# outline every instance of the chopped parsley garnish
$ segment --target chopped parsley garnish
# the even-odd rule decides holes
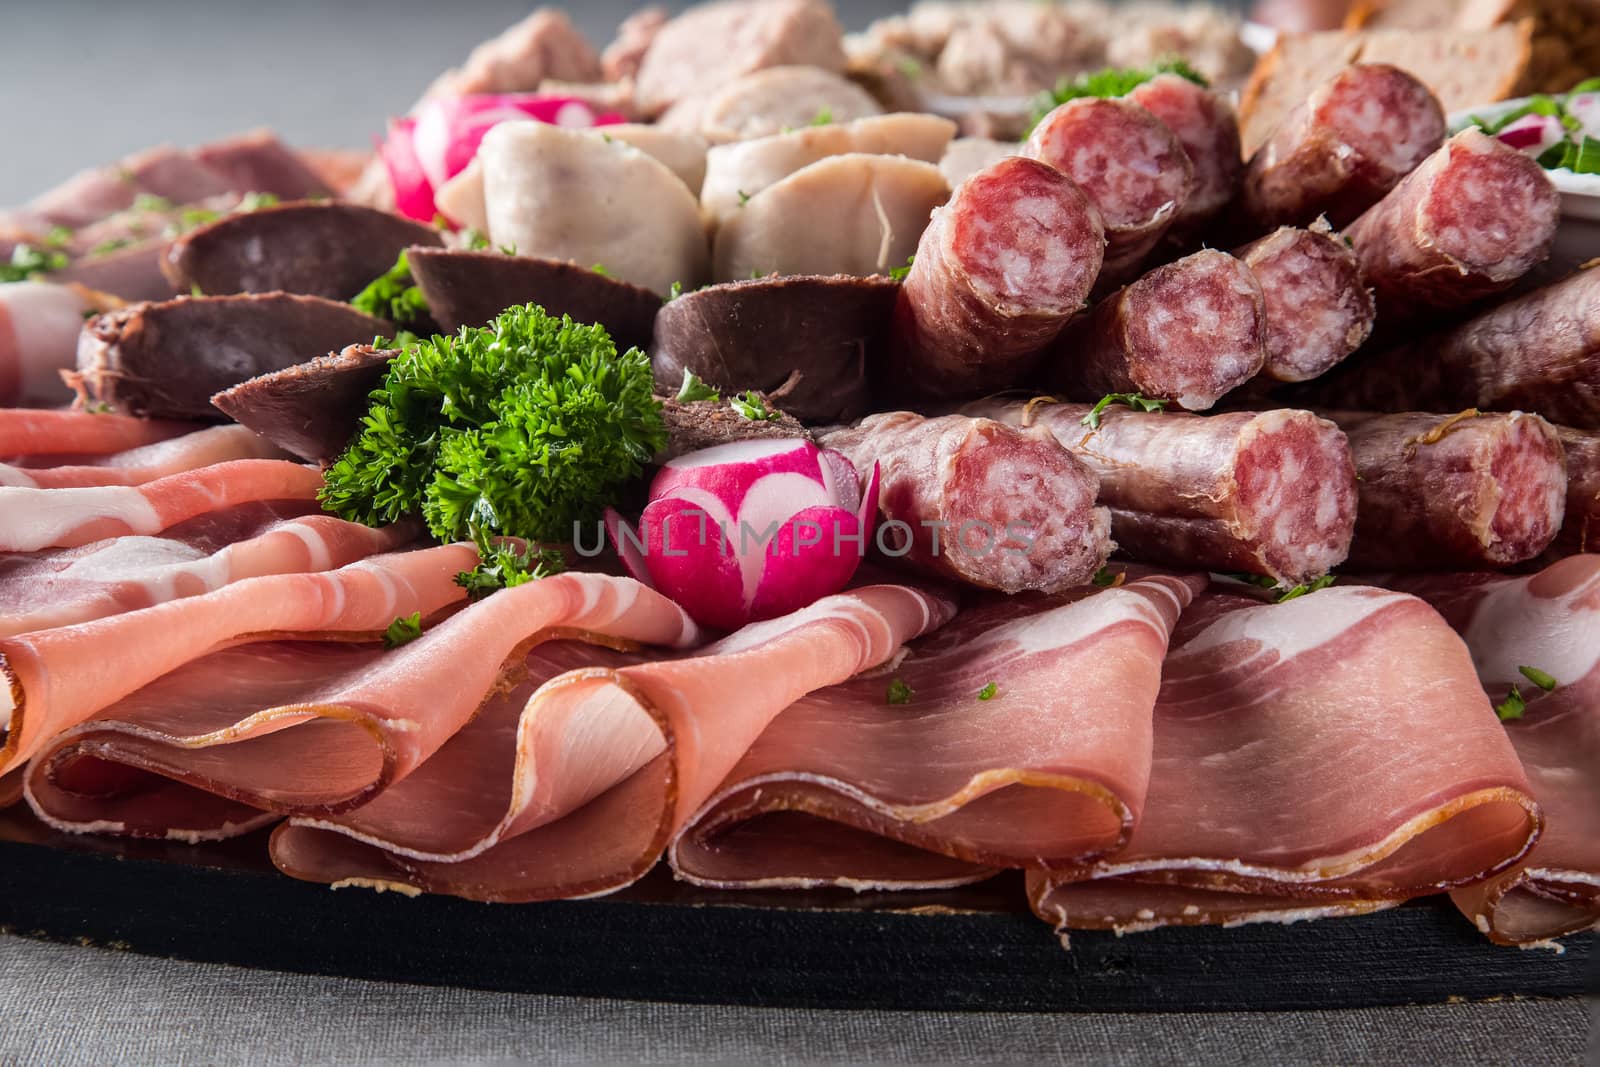
[[[1283,603],[1332,586],[1337,580],[1336,576],[1328,573],[1310,582],[1290,587],[1283,586],[1276,579],[1269,576],[1241,573],[1228,573],[1226,577],[1267,590],[1275,592],[1274,603]]]
[[[570,542],[574,523],[594,518],[666,443],[659,402],[653,398],[649,358],[636,348],[620,354],[605,329],[551,316],[533,304],[506,309],[487,326],[411,341],[390,363],[382,386],[374,392],[354,442],[327,471],[320,500],[325,510],[374,527],[419,514],[440,543],[471,539],[487,550],[477,574],[498,587],[524,573],[531,577],[549,566],[540,549],[521,552],[492,540],[501,536],[548,543]]]
[[[610,277],[611,273],[607,267],[602,263],[595,263],[590,268],[592,272],[604,277]]]
[[[472,538],[480,553],[480,564],[475,570],[459,572],[454,579],[456,584],[466,590],[470,599],[476,600],[503,588],[511,588],[561,572],[565,565],[560,550],[529,544],[520,551],[512,541],[494,541],[480,528],[474,528]]]
[[[1523,665],[1518,668],[1519,672],[1542,690],[1548,692],[1553,691],[1559,684],[1556,678],[1539,668]]]
[[[895,281],[900,282],[904,282],[914,265],[915,255],[913,254],[907,258],[905,265],[900,267],[891,268],[888,273],[889,277]]]
[[[1101,567],[1092,578],[1093,585],[1102,588],[1106,588],[1120,586],[1126,578],[1126,571],[1112,572],[1109,567]]]
[[[464,247],[469,250],[485,250],[490,248],[490,243],[486,235],[472,227],[463,231],[462,238]]]
[[[775,421],[781,419],[781,413],[770,409],[762,396],[752,390],[730,398],[730,404],[739,415],[748,420],[755,421]]]
[[[1205,88],[1210,84],[1207,79],[1180,57],[1159,61],[1150,68],[1106,68],[1094,73],[1083,74],[1071,80],[1062,80],[1054,90],[1039,94],[1035,101],[1029,129],[1055,108],[1071,100],[1089,97],[1097,98],[1120,97],[1163,73],[1175,74]]]
[[[386,648],[393,649],[404,645],[420,637],[422,632],[421,614],[419,610],[406,617],[397,617],[386,629],[383,640]]]
[[[812,126],[825,126],[833,123],[833,113],[831,107],[824,105],[818,111],[809,124]]]
[[[669,288],[669,293],[663,302],[669,303],[677,299],[683,295],[684,291],[684,287],[681,281],[674,281]]]
[[[518,247],[515,242],[498,246],[499,251],[504,255],[514,257],[518,255]]]
[[[1326,574],[1308,583],[1295,586],[1280,593],[1276,599],[1275,603],[1283,603],[1328,587],[1335,583],[1336,577],[1330,574]]]
[[[13,249],[9,263],[0,263],[0,282],[15,282],[29,279],[37,275],[60,270],[66,267],[69,261],[67,254],[55,248],[39,248],[26,243],[19,243]]]
[[[429,313],[428,304],[420,288],[415,285],[407,260],[406,253],[402,251],[393,267],[371,283],[349,302],[356,309],[375,317],[388,319],[401,327],[413,324]]]
[[[141,212],[164,213],[174,210],[175,205],[165,197],[148,193],[140,193],[133,199],[132,210]]]
[[[99,243],[90,249],[87,254],[90,257],[97,257],[112,253],[136,243],[136,239],[130,236],[121,236],[108,239]]]
[[[751,195],[742,190],[737,190],[737,194],[739,201],[739,206],[742,207],[746,205],[751,199]]]
[[[1511,721],[1523,718],[1526,710],[1526,702],[1517,686],[1513,685],[1505,699],[1494,707],[1500,721]]]
[[[1102,412],[1114,404],[1120,404],[1143,412],[1154,412],[1163,410],[1168,402],[1163,399],[1148,398],[1139,393],[1114,393],[1103,396],[1081,420],[1081,424],[1097,430],[1100,425]]]
[[[679,402],[688,403],[700,401],[720,402],[721,397],[719,391],[701,379],[691,371],[685,371],[683,381],[676,397]]]
[[[909,704],[914,694],[914,690],[900,678],[894,678],[887,687],[886,700],[889,705],[902,705]]]
[[[69,243],[74,235],[73,231],[67,227],[60,225],[51,226],[45,238],[45,244],[52,248],[60,248]]]
[[[977,692],[977,699],[980,701],[988,701],[994,698],[997,693],[997,682],[991,681]]]
[[[251,212],[265,208],[276,206],[280,203],[280,198],[274,193],[251,191],[245,193],[241,198],[235,210],[239,212]]]
[[[191,282],[190,293],[189,295],[196,298],[204,296],[201,286],[198,282]]]

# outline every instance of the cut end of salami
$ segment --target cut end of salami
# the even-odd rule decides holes
[[[1541,418],[1515,413],[1501,417],[1501,430],[1490,439],[1489,482],[1483,487],[1487,521],[1484,536],[1486,557],[1493,563],[1507,564],[1525,561],[1541,554],[1561,530],[1565,512],[1567,482],[1562,444],[1553,427]]]
[[[1264,365],[1267,327],[1262,289],[1245,263],[1224,253],[1208,249],[1152,271],[1122,291],[1129,379],[1144,395],[1169,399],[1191,412],[1209,409],[1224,395],[1254,377]]]
[[[1387,179],[1391,187],[1439,147],[1448,129],[1439,100],[1425,84],[1404,70],[1385,64],[1358,64],[1347,67],[1311,95],[1312,125],[1321,128],[1356,155],[1362,166]]]
[[[1360,266],[1351,248],[1339,237],[1326,231],[1284,227],[1236,252],[1253,271],[1264,292],[1267,329],[1267,357],[1262,373],[1279,382],[1301,382],[1320,376],[1344,360],[1364,343],[1374,328],[1375,304],[1361,277]]]
[[[1240,432],[1233,473],[1237,488],[1236,515],[1246,541],[1258,551],[1266,572],[1291,585],[1304,583],[1327,573],[1346,558],[1352,540],[1357,503],[1355,469],[1347,441],[1337,426],[1308,412],[1285,409],[1262,413]]]
[[[1449,160],[1440,170],[1418,210],[1418,226],[1438,248],[1460,264],[1461,271],[1480,274],[1497,283],[1515,281],[1547,256],[1559,215],[1559,198],[1540,166],[1528,156],[1472,129],[1454,137],[1444,150]]]
[[[1081,188],[1061,171],[1032,158],[1010,157],[978,173],[962,185],[945,213],[948,221],[944,231],[946,264],[969,279],[973,295],[1000,316],[1041,315],[1067,316],[1080,309],[1099,271],[1104,236],[1097,210]]]
[[[1109,511],[1094,507],[1095,479],[1075,457],[1050,440],[1029,436],[989,420],[973,420],[968,440],[956,450],[947,489],[947,550],[953,567],[974,584],[1011,593],[1032,590],[1057,592],[1086,583],[1104,563],[1111,549]]]
[[[1173,133],[1185,150],[1193,170],[1186,201],[1174,225],[1185,229],[1215,216],[1235,196],[1243,169],[1238,121],[1233,105],[1225,95],[1175,74],[1162,74],[1130,91],[1126,98],[1154,113]]]

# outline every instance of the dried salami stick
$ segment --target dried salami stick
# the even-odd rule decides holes
[[[1050,388],[1068,400],[1093,401],[1109,393],[1134,392],[1169,400],[1190,411],[1207,410],[1222,396],[1254,377],[1265,364],[1267,326],[1262,288],[1244,262],[1217,250],[1204,250],[1154,270],[1107,297],[1068,325],[1046,356],[1040,373]]]
[[[1097,483],[1092,471],[1055,443],[988,420],[956,415],[928,418],[902,411],[871,415],[854,427],[827,432],[818,439],[824,447],[839,450],[864,469],[880,464],[880,510],[888,528],[879,531],[879,544],[926,571],[982,587],[1013,593],[1029,590],[1055,592],[1088,582],[1111,552],[1108,512],[1095,506]]]
[[[1568,489],[1564,523],[1548,554],[1557,558],[1575,554],[1600,552],[1600,434],[1557,427],[1565,451],[1568,475]]]
[[[1381,64],[1358,64],[1347,67],[1312,92],[1303,104],[1290,113],[1248,162],[1241,191],[1242,210],[1256,232],[1282,225],[1304,225],[1325,214],[1333,225],[1343,227],[1377,202],[1443,143],[1448,128],[1438,99],[1422,82],[1398,68]]]
[[[1361,276],[1360,267],[1350,246],[1321,222],[1310,229],[1284,227],[1233,252],[1250,267],[1264,293],[1267,329],[1265,376],[1280,382],[1304,381],[1322,375],[1357,350],[1373,330],[1375,303]]]
[[[1548,256],[1560,216],[1559,196],[1544,170],[1531,157],[1473,128],[1457,133],[1347,229],[1367,281],[1375,291],[1380,317],[1401,319],[1457,308],[1506,289]]]
[[[1237,194],[1243,170],[1238,119],[1235,108],[1227,96],[1175,74],[1161,74],[1129,91],[1125,98],[1149,110],[1171,130],[1181,144],[1192,166],[1192,176],[1185,201],[1172,223],[1174,230],[1191,232],[1219,213]]]
[[[1600,429],[1600,269],[1590,269],[1516,298],[1449,329],[1380,353],[1362,353],[1325,379],[1310,383],[1295,394],[1327,407],[1353,410],[1454,412],[1473,406],[1481,410],[1534,410],[1556,422],[1582,429]]]
[[[962,184],[925,230],[898,299],[887,379],[897,391],[915,391],[932,397],[954,397],[1017,384],[1035,367],[1041,351],[1083,305],[1100,269],[1106,243],[1099,213],[1082,189],[1062,173],[1039,161],[1014,155],[986,168]]]
[[[1289,586],[1310,582],[1345,560],[1355,526],[1357,495],[1354,464],[1346,437],[1334,424],[1305,411],[1236,412],[1209,416],[1141,411],[1114,405],[1098,413],[1093,428],[1083,422],[1093,409],[1089,405],[994,398],[967,405],[963,412],[1048,434],[1088,465],[1100,479],[1099,503],[1111,509],[1112,533],[1120,552],[1133,559],[1154,564],[1268,575]]]
[[[1079,184],[1098,208],[1104,222],[1107,244],[1098,291],[1105,291],[1138,273],[1139,266],[1184,209],[1194,169],[1179,139],[1150,111],[1125,99],[1079,98],[1060,105],[1038,123],[1024,148],[1024,154],[1052,165]]]
[[[1360,481],[1356,532],[1347,564],[1358,570],[1476,570],[1500,568],[1536,557],[1548,547],[1562,526],[1568,486],[1562,445],[1554,427],[1539,416],[1521,413],[1481,414],[1471,411],[1449,416],[1414,413],[1385,415],[1329,413],[1348,435]]]

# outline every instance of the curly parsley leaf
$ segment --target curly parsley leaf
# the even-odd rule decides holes
[[[910,703],[914,695],[914,690],[900,678],[894,678],[888,685],[886,696],[887,703],[891,705],[904,705]]]
[[[900,267],[891,268],[888,273],[890,278],[898,282],[904,282],[910,272],[916,256],[912,255],[907,258],[905,265]]]
[[[1168,401],[1163,399],[1148,398],[1137,392],[1131,393],[1114,393],[1103,396],[1081,420],[1081,424],[1095,429],[1099,428],[1103,412],[1114,404],[1120,404],[1144,412],[1156,412],[1164,409]]]
[[[730,404],[739,415],[748,420],[755,421],[775,421],[782,418],[781,413],[770,409],[764,399],[753,390],[730,398]]]
[[[1495,711],[1500,721],[1510,721],[1522,719],[1526,710],[1526,702],[1517,686],[1513,685],[1505,699],[1495,706]]]
[[[419,610],[406,617],[397,617],[386,629],[383,640],[386,648],[393,649],[400,647],[420,637],[422,632],[421,614]]]
[[[387,319],[400,326],[412,325],[428,314],[429,309],[425,296],[415,283],[409,268],[406,253],[402,251],[393,267],[368,285],[349,302],[353,307],[371,316]]]
[[[440,542],[505,536],[543,542],[568,542],[575,522],[592,519],[623,485],[634,479],[666,440],[658,402],[652,397],[649,357],[635,348],[620,354],[605,329],[551,316],[534,304],[507,309],[487,326],[414,341],[390,362],[383,385],[375,390],[354,442],[327,471],[320,499],[325,510],[374,527],[419,514]]]
[[[454,579],[456,584],[466,590],[470,599],[476,600],[504,588],[511,588],[561,572],[566,565],[559,550],[530,543],[519,549],[514,541],[492,539],[482,527],[474,527],[471,538],[479,550],[480,563],[474,570],[459,572]]]
[[[676,398],[679,402],[686,403],[702,401],[720,402],[721,397],[719,391],[701,379],[691,371],[685,371],[684,378]]]

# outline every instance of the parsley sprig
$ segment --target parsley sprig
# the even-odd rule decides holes
[[[1113,404],[1124,405],[1139,411],[1154,412],[1163,410],[1169,401],[1162,399],[1145,397],[1142,393],[1114,393],[1103,396],[1081,420],[1081,424],[1094,429],[1099,429],[1102,413]]]
[[[1088,97],[1103,98],[1120,97],[1163,73],[1176,74],[1203,87],[1209,86],[1208,80],[1182,58],[1173,57],[1159,62],[1148,68],[1108,68],[1059,82],[1055,89],[1041,93],[1035,99],[1029,129],[1055,108],[1071,100]]]
[[[691,371],[685,370],[683,381],[676,396],[676,400],[683,403],[702,401],[720,402],[721,397],[718,390],[701,379]]]
[[[752,390],[730,398],[730,404],[739,415],[748,420],[755,421],[775,421],[782,418],[782,413],[769,408],[764,398]]]
[[[1336,576],[1328,573],[1309,582],[1290,587],[1281,585],[1278,580],[1269,576],[1241,573],[1233,573],[1226,576],[1276,593],[1274,603],[1283,603],[1332,586],[1337,580]]]
[[[398,648],[420,637],[422,632],[421,614],[419,610],[410,615],[395,618],[387,628],[383,639],[385,647],[389,649]]]
[[[356,309],[374,317],[388,319],[401,327],[415,324],[430,312],[425,296],[415,282],[409,268],[406,252],[401,251],[395,265],[368,285],[349,302]]]

